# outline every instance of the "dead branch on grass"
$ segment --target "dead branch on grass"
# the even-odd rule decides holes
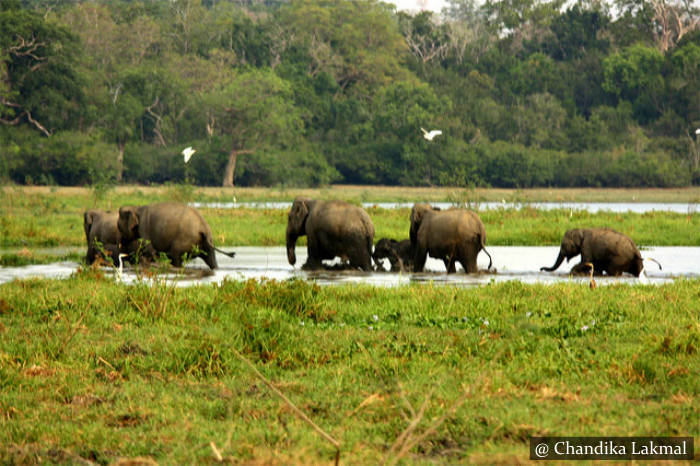
[[[450,417],[454,414],[459,407],[471,396],[471,390],[464,389],[462,396],[456,400],[444,414],[434,422],[420,434],[414,436],[414,432],[422,420],[428,404],[433,394],[433,389],[429,392],[419,410],[413,417],[406,428],[397,438],[385,456],[383,464],[388,465],[394,465],[414,447],[425,440],[429,436],[436,432],[439,427]],[[410,407],[410,404],[401,391],[400,394],[404,402]],[[411,411],[413,412],[412,406]]]
[[[313,428],[319,435],[333,445],[336,449],[335,464],[338,465],[340,456],[340,443],[315,423],[300,409],[261,373],[259,371],[251,361],[246,358],[239,352],[235,349],[231,348],[236,356],[246,364],[260,380],[264,383],[291,408],[294,413]]]

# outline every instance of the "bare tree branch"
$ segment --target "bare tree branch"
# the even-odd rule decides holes
[[[665,53],[679,42],[682,37],[700,27],[700,18],[692,14],[691,10],[680,3],[674,3],[664,0],[651,0],[651,4],[654,12],[654,20],[656,27],[654,31],[655,40],[658,50]]]
[[[48,137],[52,134],[42,125],[37,121],[33,119],[31,114],[29,111],[25,110],[26,116],[27,114],[27,119],[35,126],[44,134]]]
[[[146,112],[152,117],[153,117],[156,123],[153,131],[156,135],[158,139],[159,144],[164,147],[167,147],[167,144],[160,130],[160,125],[163,117],[157,114],[152,109],[159,104],[159,98],[160,97],[156,96],[154,103],[150,106],[146,108]]]
[[[16,56],[28,56],[38,61],[43,61],[47,60],[47,57],[40,57],[35,54],[38,48],[43,47],[46,45],[44,42],[37,42],[34,36],[28,43],[21,35],[17,35],[21,43],[15,46],[9,46],[8,52]]]

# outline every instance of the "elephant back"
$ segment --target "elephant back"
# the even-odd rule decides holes
[[[422,222],[421,230],[425,224],[427,231],[433,230],[434,234],[442,233],[455,235],[463,239],[469,239],[479,235],[481,243],[485,242],[485,230],[482,222],[476,213],[463,209],[451,209],[442,211],[434,211],[430,212],[428,217]],[[484,238],[481,238],[483,232]]]
[[[161,251],[168,250],[174,241],[190,241],[194,244],[198,244],[200,236],[205,235],[208,243],[212,243],[212,235],[210,227],[197,210],[184,204],[166,202],[152,204],[145,206],[140,216],[139,228],[140,236],[151,241],[155,249]]]
[[[307,228],[321,229],[339,237],[353,233],[365,235],[369,235],[373,240],[374,234],[374,226],[368,214],[362,208],[355,206],[343,201],[328,201],[324,202],[317,202],[313,207],[309,213],[307,221]]]

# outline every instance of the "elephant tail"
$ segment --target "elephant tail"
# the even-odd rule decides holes
[[[489,258],[489,264],[487,270],[490,270],[492,266],[492,258],[491,256],[485,248],[485,232],[480,235],[480,239],[481,249],[486,253]]]
[[[646,260],[651,261],[657,264],[659,268],[659,270],[663,270],[661,264],[656,260],[652,258],[645,258],[642,260]]]
[[[484,253],[486,253],[489,258],[489,264],[487,270],[490,270],[492,266],[492,259],[490,255],[486,249],[482,245],[482,249]]]
[[[228,252],[220,249],[214,246],[213,249],[218,252],[223,254],[231,258],[234,258],[236,254],[235,252]]]

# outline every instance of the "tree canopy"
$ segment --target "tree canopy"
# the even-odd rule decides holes
[[[449,0],[443,13],[398,11],[391,3],[373,0],[71,0],[0,0],[0,179],[23,183],[91,184],[101,182],[157,183],[187,180],[206,185],[309,185],[331,183],[482,186],[678,186],[700,183],[695,129],[700,127],[700,9],[691,0],[632,0],[563,2],[559,0]],[[423,139],[420,127],[444,131],[431,142]],[[180,153],[188,145],[198,152],[186,167]]]

